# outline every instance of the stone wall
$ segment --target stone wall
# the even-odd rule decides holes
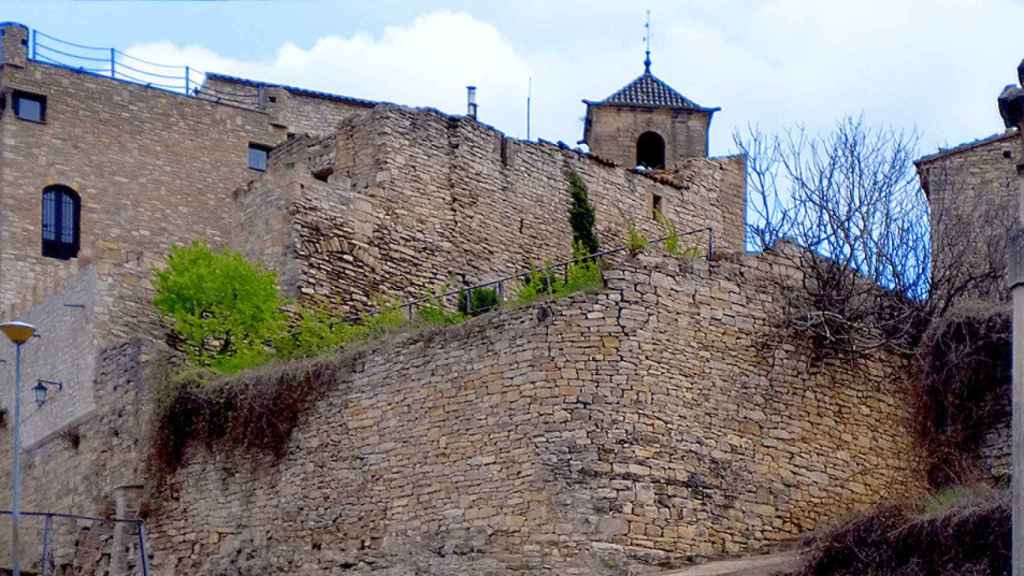
[[[1018,166],[1024,164],[1024,152],[1019,134],[1014,130],[924,157],[916,162],[918,174],[929,200],[934,266],[940,275],[946,266],[961,266],[966,262],[975,262],[978,267],[992,262],[998,267],[1005,266],[1006,238],[1018,215]],[[995,286],[987,287],[982,292],[994,293],[995,298],[1009,298],[1001,276]]]
[[[92,269],[69,281],[57,296],[29,309],[20,319],[36,326],[38,335],[23,346],[21,399],[22,421],[22,441],[26,449],[30,450],[43,439],[88,414],[95,408],[93,389],[96,368],[97,340],[94,321],[97,299],[97,273]],[[8,422],[13,422],[15,348],[5,340],[0,347],[0,363],[4,363],[0,375],[0,388],[6,392],[3,404]],[[36,403],[33,388],[39,380],[62,382],[60,386],[48,384],[47,402],[40,406]]]
[[[631,168],[637,166],[637,141],[641,134],[650,131],[657,133],[664,139],[666,169],[677,169],[689,158],[706,158],[708,154],[708,135],[710,127],[711,116],[708,112],[665,108],[646,108],[589,104],[588,111],[590,126],[587,138],[588,148],[595,154],[624,167]]]
[[[201,92],[206,97],[231,103],[256,110],[265,111],[275,124],[287,127],[291,134],[332,135],[343,119],[375,106],[377,102],[332,94],[215,74],[206,76]]]
[[[118,265],[141,258],[142,253],[163,256],[171,244],[200,239],[216,244],[228,241],[232,191],[258,173],[247,168],[247,150],[250,142],[274,144],[284,139],[284,130],[271,128],[265,114],[27,60],[22,67],[5,64],[0,75],[7,106],[0,119],[0,313],[7,318],[42,298],[92,263]],[[77,258],[61,260],[41,256],[41,197],[44,186],[64,183],[81,195],[81,249]],[[47,96],[46,123],[33,123],[16,118],[10,106],[10,90],[15,88]],[[22,28],[8,25],[6,38]]]
[[[409,336],[340,358],[336,384],[303,416],[281,461],[236,452],[230,446],[192,447],[186,466],[165,482],[149,525],[159,574],[486,573],[623,574],[627,563],[668,566],[699,558],[759,551],[796,538],[800,533],[890,498],[917,495],[924,487],[906,392],[897,358],[880,355],[859,363],[816,359],[805,343],[774,328],[782,291],[774,279],[783,263],[767,255],[705,265],[674,260],[627,261],[607,275],[609,288],[599,294],[485,315],[458,327]]]
[[[296,264],[284,270],[277,250],[266,253],[260,240],[248,253],[283,271],[283,283],[308,298],[352,310],[363,310],[376,295],[413,297],[447,282],[456,284],[490,281],[545,259],[555,261],[570,257],[572,237],[568,216],[570,201],[565,174],[575,169],[586,183],[597,214],[597,228],[606,248],[623,244],[630,219],[650,239],[665,234],[653,216],[654,203],[682,232],[711,226],[718,250],[739,252],[743,247],[744,166],[742,158],[688,160],[675,178],[634,173],[568,149],[549,144],[518,141],[466,117],[449,117],[434,111],[383,105],[343,122],[332,139],[309,138],[274,152],[269,172],[242,194],[239,201],[255,210],[250,217],[260,222],[279,221],[283,209],[292,223],[287,231],[273,230],[269,234],[287,234]],[[706,232],[683,238],[702,254],[708,249]]]

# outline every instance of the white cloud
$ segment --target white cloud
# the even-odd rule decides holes
[[[390,101],[409,105],[435,107],[450,113],[465,113],[466,85],[476,85],[479,91],[481,119],[501,127],[521,125],[530,67],[493,25],[480,21],[465,13],[437,12],[418,17],[406,26],[387,26],[379,36],[358,33],[349,37],[331,36],[319,38],[308,49],[289,42],[279,48],[273,58],[263,61],[245,61],[226,58],[200,46],[179,46],[165,42],[131,46],[127,53],[154,62],[186,63],[198,70],[217,72],[363,98]]]
[[[841,115],[865,113],[868,121],[921,129],[924,150],[979,137],[1002,129],[994,101],[1003,85],[1015,80],[1015,67],[1021,55],[1016,27],[1024,18],[1024,5],[1014,0],[763,0],[690,1],[651,0],[655,31],[653,72],[689,97],[704,105],[723,107],[713,124],[712,152],[722,154],[731,148],[730,133],[752,122],[773,130],[799,122],[813,129],[826,129]],[[154,61],[186,62],[200,68],[349,95],[463,113],[466,84],[478,85],[482,120],[519,137],[525,132],[526,79],[533,76],[533,136],[573,143],[582,135],[583,98],[601,99],[642,72],[642,8],[593,1],[549,4],[538,0],[523,0],[525,4],[487,6],[475,14],[432,12],[372,35],[366,32],[321,38],[307,47],[286,42],[267,60],[245,61],[226,58],[200,47],[181,47],[166,43],[133,46],[129,52]]]

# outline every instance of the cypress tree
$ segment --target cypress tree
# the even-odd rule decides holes
[[[569,213],[570,222],[573,232],[573,245],[581,245],[586,249],[588,254],[597,253],[600,249],[598,237],[594,229],[595,221],[595,211],[589,200],[587,188],[585,183],[576,171],[572,170],[567,174],[568,188],[572,198],[572,206]]]

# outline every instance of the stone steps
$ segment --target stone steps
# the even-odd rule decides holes
[[[780,576],[794,574],[800,568],[799,551],[790,551],[781,553],[718,561],[714,561],[683,569],[663,573],[658,576]]]

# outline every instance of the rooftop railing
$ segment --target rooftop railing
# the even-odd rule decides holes
[[[153,62],[114,48],[91,46],[75,43],[32,29],[30,35],[28,56],[32,60],[80,72],[92,74],[204,99],[247,107],[256,107],[260,104],[259,89],[246,90],[241,87],[236,91],[209,86],[206,82],[207,73],[188,65],[173,65]]]

